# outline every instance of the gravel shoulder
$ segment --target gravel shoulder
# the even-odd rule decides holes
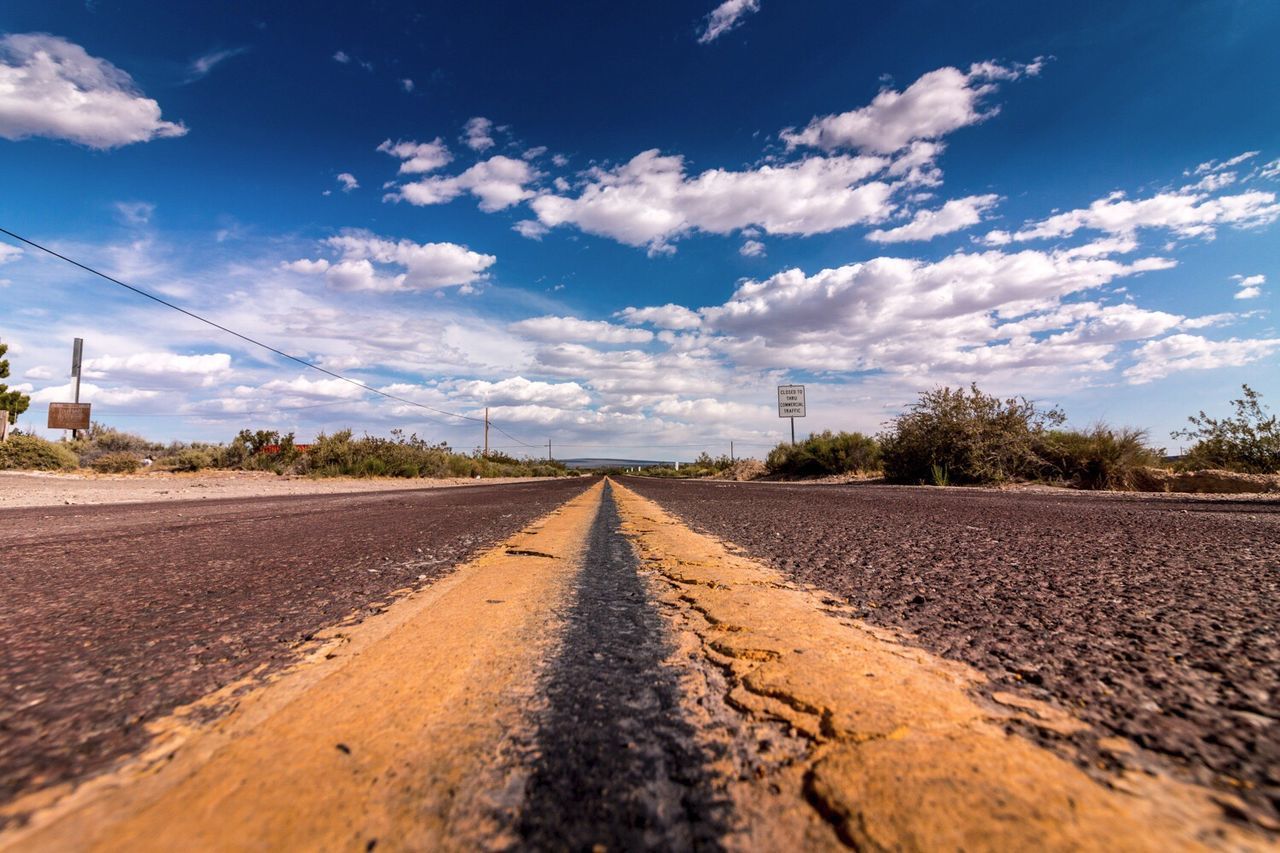
[[[868,623],[908,631],[913,644],[977,667],[991,679],[988,691],[1011,690],[1068,708],[1092,727],[1090,732],[1051,738],[1027,732],[1094,771],[1130,760],[1108,737],[1125,739],[1195,780],[1239,795],[1274,819],[1280,809],[1280,543],[1280,505],[1273,501],[1174,496],[1048,494],[957,489],[680,482],[623,477],[622,482],[706,532],[737,545],[798,581],[829,591]]]
[[[475,485],[534,481],[546,478],[500,478],[477,480],[464,478],[424,479],[313,478],[277,475],[269,472],[215,471],[192,473],[151,472],[131,475],[0,471],[0,508],[187,500],[333,494],[452,488]]]

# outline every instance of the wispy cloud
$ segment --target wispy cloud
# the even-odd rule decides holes
[[[215,50],[198,57],[191,62],[188,69],[188,74],[184,82],[189,83],[202,79],[210,73],[218,65],[229,59],[247,52],[249,48],[244,46],[227,49]]]
[[[759,0],[726,0],[707,15],[705,28],[698,38],[699,44],[707,44],[740,25],[746,16],[759,11],[760,5]]]

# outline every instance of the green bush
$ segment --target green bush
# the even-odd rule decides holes
[[[351,429],[328,435],[321,434],[305,453],[298,454],[290,470],[321,477],[333,476],[380,477],[453,477],[560,476],[567,473],[562,463],[521,461],[504,454],[471,455],[455,452],[445,444],[432,444],[413,435],[406,438],[401,431],[392,431],[392,438],[366,436],[354,439]]]
[[[1173,432],[1172,437],[1194,439],[1195,443],[1180,462],[1180,467],[1187,470],[1222,469],[1246,473],[1263,474],[1280,472],[1280,420],[1261,403],[1261,395],[1244,384],[1242,398],[1232,401],[1235,416],[1221,419],[1210,418],[1204,411],[1188,418],[1193,428]]]
[[[1035,446],[1046,430],[1061,425],[1066,418],[1057,408],[1041,409],[1024,397],[1003,399],[983,393],[973,384],[969,389],[945,387],[926,392],[879,437],[885,475],[890,480],[908,483],[946,482],[960,484],[995,483],[1036,476],[1041,465]]]
[[[6,441],[0,443],[0,470],[71,470],[78,467],[77,455],[64,444],[50,442],[38,437],[19,433],[10,435]]]
[[[881,460],[880,447],[875,439],[856,432],[852,433],[844,432],[834,433],[828,430],[811,436],[796,444],[781,443],[770,451],[766,459],[766,466],[771,474],[800,477],[829,475],[879,470]]]
[[[215,466],[215,455],[207,449],[192,447],[186,447],[169,456],[159,459],[156,463],[157,467],[166,470],[178,472],[194,472]]]
[[[99,473],[134,473],[141,467],[141,460],[137,455],[127,452],[111,452],[98,456],[92,463],[93,470]]]
[[[1066,482],[1079,488],[1090,489],[1130,490],[1140,487],[1143,469],[1160,465],[1161,453],[1146,446],[1147,434],[1144,430],[1128,428],[1115,429],[1099,424],[1087,431],[1065,430],[1048,430],[1038,437],[1035,449],[1042,462],[1040,476],[1046,479]]]

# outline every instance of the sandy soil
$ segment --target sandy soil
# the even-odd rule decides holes
[[[69,505],[281,496],[446,488],[482,484],[523,482],[539,478],[498,478],[475,480],[462,478],[436,479],[377,479],[335,478],[317,479],[276,475],[268,472],[214,471],[188,474],[161,472],[127,475],[81,473],[13,472],[0,472],[0,508]]]

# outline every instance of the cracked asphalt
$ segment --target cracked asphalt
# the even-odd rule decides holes
[[[542,482],[339,495],[0,510],[0,573],[5,589],[0,606],[0,805],[21,794],[91,775],[147,743],[146,723],[250,673],[265,675],[297,660],[297,646],[318,630],[354,615],[358,619],[384,610],[399,590],[428,583],[586,489],[594,479],[577,478]]]
[[[622,482],[702,530],[736,545],[794,579],[826,590],[867,622],[910,632],[912,643],[980,669],[992,680],[988,692],[1011,690],[1058,704],[1092,726],[1092,732],[1051,738],[1038,731],[1023,732],[1096,772],[1126,759],[1099,742],[1108,734],[1130,739],[1190,779],[1240,796],[1273,818],[1280,813],[1280,514],[1280,502],[1110,495],[1009,493],[984,490],[673,481],[627,477]]]

